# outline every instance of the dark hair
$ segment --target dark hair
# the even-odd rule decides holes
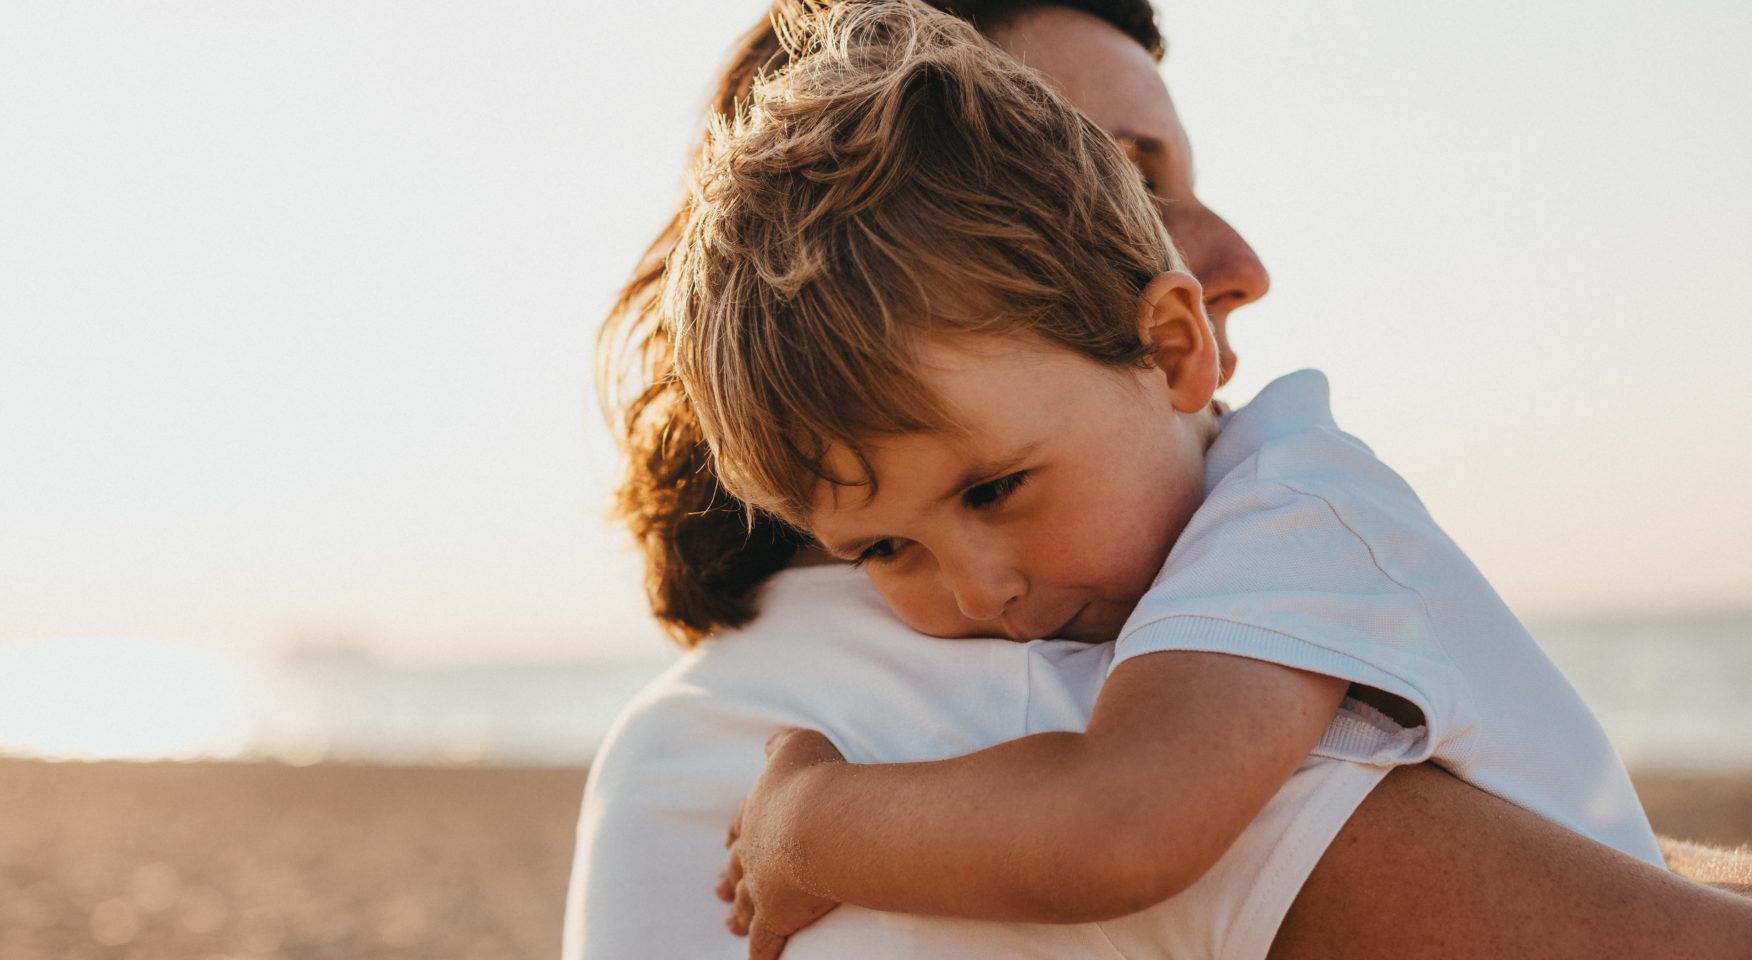
[[[628,526],[645,556],[647,597],[655,616],[681,645],[690,647],[715,630],[742,625],[754,617],[757,588],[792,561],[808,538],[772,516],[757,513],[751,522],[743,507],[725,492],[711,468],[710,454],[694,412],[673,372],[672,324],[660,307],[665,264],[681,233],[685,214],[679,210],[642,256],[607,317],[599,336],[596,360],[600,395],[628,461],[616,493],[615,512]],[[1036,0],[926,0],[986,32],[1032,8],[1060,6],[1089,13],[1127,34],[1158,59],[1165,49],[1149,0],[1070,0],[1045,4]],[[772,24],[794,18],[799,10],[858,0],[775,0],[770,15],[741,38],[720,76],[708,111],[727,117],[750,92],[757,77],[785,66],[786,55]]]

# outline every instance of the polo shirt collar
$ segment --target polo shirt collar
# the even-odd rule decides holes
[[[1226,476],[1269,442],[1314,428],[1338,429],[1330,411],[1329,384],[1324,374],[1316,370],[1306,369],[1282,376],[1265,386],[1250,404],[1220,417],[1220,433],[1207,452],[1205,468],[1205,485],[1208,494]]]

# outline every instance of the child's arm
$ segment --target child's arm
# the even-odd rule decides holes
[[[858,766],[824,754],[819,736],[777,738],[768,768],[745,802],[726,891],[739,895],[735,916],[746,929],[768,901],[797,918],[804,904],[840,901],[883,910],[1019,921],[1082,922],[1123,915],[1161,901],[1190,885],[1216,862],[1315,746],[1343,697],[1348,682],[1234,655],[1162,651],[1131,659],[1117,668],[1101,690],[1086,733],[1037,734],[948,761]]]

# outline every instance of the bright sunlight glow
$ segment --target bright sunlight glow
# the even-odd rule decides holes
[[[0,649],[8,669],[0,673],[0,751],[59,759],[185,759],[234,756],[247,745],[251,731],[251,694],[258,676],[245,660],[224,651],[197,646],[135,639],[79,638],[14,641]]]

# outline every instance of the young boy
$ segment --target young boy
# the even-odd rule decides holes
[[[1195,884],[1310,752],[1379,765],[1434,760],[1478,786],[1655,865],[1661,857],[1622,766],[1584,705],[1400,479],[1332,423],[1320,374],[1286,376],[1226,419],[1213,412],[1219,360],[1197,282],[1183,271],[1150,199],[1114,143],[1031,75],[960,23],[909,1],[844,3],[793,26],[794,66],[757,90],[745,114],[715,131],[670,270],[665,302],[675,323],[676,362],[727,490],[809,532],[827,551],[859,565],[906,624],[931,636],[1117,640],[1114,664],[1085,732],[1045,732],[948,762],[848,765],[819,734],[781,734],[732,834],[732,863],[719,888],[755,956],[775,956],[786,937],[841,901],[887,910],[1027,921],[1080,921],[1128,914]]]

